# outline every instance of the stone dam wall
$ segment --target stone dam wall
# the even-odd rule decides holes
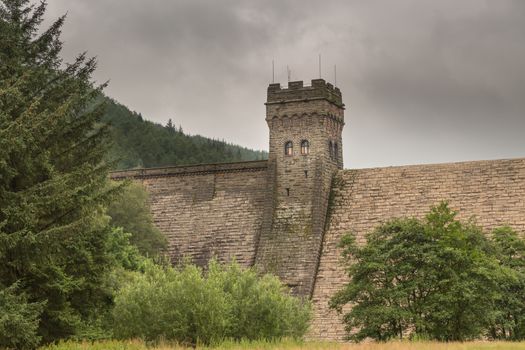
[[[514,159],[429,165],[422,165],[338,171],[333,181],[331,199],[317,268],[311,277],[314,281],[312,296],[314,307],[314,317],[309,337],[328,340],[343,340],[344,332],[341,316],[329,310],[328,303],[331,296],[347,282],[337,245],[343,234],[351,232],[363,243],[365,234],[380,224],[394,217],[410,216],[423,217],[431,206],[447,199],[453,209],[460,211],[460,219],[476,217],[478,223],[488,230],[500,225],[509,225],[521,232],[525,232],[525,159]],[[258,246],[269,246],[268,242],[259,242],[271,236],[266,230],[271,230],[274,218],[275,177],[266,161],[136,170],[111,173],[114,179],[129,178],[143,183],[150,193],[151,207],[156,224],[169,239],[169,252],[173,261],[177,263],[185,254],[202,266],[213,254],[224,262],[234,257],[245,266],[252,266],[256,261]],[[285,243],[281,246],[272,244],[272,253],[278,256],[288,257],[292,248]],[[304,222],[292,222],[291,226],[302,226]],[[300,259],[288,263],[302,264]],[[305,262],[311,257],[304,256]],[[297,221],[304,220],[299,215]]]
[[[258,238],[260,234],[267,193],[267,161],[262,161],[237,163],[134,170],[112,173],[112,178],[116,179],[129,178],[143,183],[150,195],[151,208],[155,224],[167,236],[169,254],[174,264],[185,256],[202,266],[214,255],[224,263],[234,258],[244,266],[253,266]]]
[[[497,226],[508,225],[523,233],[525,229],[525,159],[484,161],[430,165],[422,165],[340,171],[334,181],[329,223],[325,232],[321,257],[312,299],[314,306],[314,318],[310,334],[312,338],[339,340],[344,339],[344,327],[338,314],[328,309],[328,302],[331,296],[348,281],[340,262],[341,251],[336,247],[342,236],[347,233],[355,233],[358,242],[364,243],[366,233],[371,231],[380,224],[392,218],[405,216],[422,217],[426,214],[431,206],[447,199],[452,208],[460,212],[459,219],[476,218],[478,224],[489,230]]]

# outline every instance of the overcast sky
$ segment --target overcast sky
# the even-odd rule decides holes
[[[322,54],[322,77],[334,82],[333,66],[337,64],[337,82],[347,106],[343,141],[345,168],[351,168],[503,158],[525,157],[525,0],[291,0],[49,0],[47,18],[52,19],[67,12],[67,20],[63,33],[65,59],[83,51],[98,57],[99,65],[95,77],[100,82],[110,80],[106,93],[151,120],[165,124],[170,117],[187,132],[218,138],[256,149],[267,149],[268,136],[264,106],[267,84],[271,82],[271,61],[275,60],[276,82],[287,83],[286,65],[290,66],[293,80],[308,80],[318,77],[318,53]]]

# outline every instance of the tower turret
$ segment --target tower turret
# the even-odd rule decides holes
[[[287,88],[283,88],[278,84],[269,84],[266,106],[266,120],[268,124],[270,135],[269,169],[272,201],[269,217],[260,237],[256,264],[265,271],[275,273],[292,288],[295,294],[309,296],[312,289],[322,241],[332,179],[335,172],[343,167],[342,148],[342,131],[344,124],[344,107],[340,90],[322,79],[316,79],[311,81],[311,86],[304,86],[302,81],[290,82]]]

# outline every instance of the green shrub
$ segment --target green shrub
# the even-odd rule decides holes
[[[111,266],[122,268],[128,270],[137,270],[142,262],[145,258],[140,253],[137,247],[129,241],[133,234],[125,232],[122,227],[113,227],[106,243],[107,251],[111,261]]]
[[[525,239],[519,236],[517,232],[508,227],[500,227],[493,231],[491,237],[499,264],[513,272],[509,274],[498,284],[501,292],[495,303],[496,312],[496,316],[491,325],[489,333],[489,337],[493,339],[514,340],[521,340],[525,339]]]
[[[232,317],[229,338],[237,340],[244,339],[254,340],[258,339],[301,338],[307,331],[311,314],[309,306],[299,299],[289,295],[278,278],[272,275],[265,275],[261,277],[252,269],[244,270],[237,264],[233,263],[224,268],[212,261],[209,267],[209,278],[218,280],[229,297],[232,303],[231,313]]]
[[[275,339],[285,337],[301,337],[306,332],[311,313],[310,305],[287,294],[283,286],[276,277],[268,276],[258,277],[254,270],[242,270],[236,262],[223,267],[214,261],[211,261],[206,272],[194,265],[186,264],[177,269],[150,264],[146,266],[144,274],[137,274],[133,280],[124,286],[116,296],[113,313],[114,334],[120,339],[139,338],[149,341],[167,340],[187,344],[214,344],[226,339]]]
[[[167,242],[166,238],[158,228],[153,223],[153,219],[149,205],[149,195],[145,188],[139,183],[130,182],[124,189],[120,196],[113,201],[108,208],[108,214],[111,218],[110,224],[114,227],[121,227],[124,232],[130,233],[129,239],[132,244],[137,247],[140,253],[151,258],[155,258],[162,254],[163,250],[167,247]]]

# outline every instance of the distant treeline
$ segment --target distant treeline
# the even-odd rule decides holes
[[[181,126],[176,126],[170,119],[165,126],[144,119],[141,114],[131,111],[125,106],[107,97],[106,109],[103,120],[111,125],[112,138],[114,143],[110,151],[110,158],[117,161],[116,169],[125,169],[141,167],[154,167],[208,163],[235,162],[267,159],[267,152],[253,150],[225,142],[196,135],[188,135],[184,133]]]

